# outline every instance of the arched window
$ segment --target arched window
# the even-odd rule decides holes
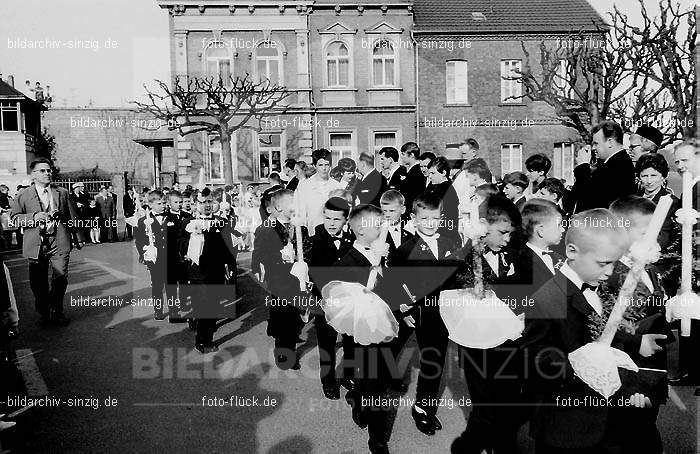
[[[213,42],[206,50],[205,55],[206,69],[205,67],[207,77],[221,78],[225,84],[230,84],[231,68],[231,61],[228,49],[224,43],[220,42]]]
[[[394,46],[389,40],[383,39],[377,42],[373,48],[373,85],[377,87],[391,87],[395,86],[395,51]]]
[[[261,82],[268,79],[274,85],[282,85],[282,63],[279,52],[280,50],[278,45],[272,41],[267,41],[258,45],[256,49],[256,62],[257,80]]]
[[[327,74],[328,87],[345,87],[349,86],[349,54],[347,46],[341,42],[332,42],[327,48],[326,56]]]

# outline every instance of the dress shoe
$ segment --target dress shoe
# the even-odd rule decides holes
[[[387,443],[380,443],[370,442],[368,443],[369,449],[371,454],[390,454]]]
[[[279,369],[284,370],[288,370],[290,369],[297,370],[300,368],[296,354],[294,350],[287,348],[280,348],[276,347],[274,352],[276,364]]]
[[[161,321],[165,319],[166,317],[166,315],[164,313],[160,312],[154,312],[154,319],[158,321]]]
[[[680,375],[669,380],[669,384],[672,386],[696,386],[700,385],[700,380],[694,377],[687,373],[684,373]]]
[[[327,399],[332,400],[340,400],[340,388],[337,382],[329,382],[327,383],[322,383],[322,387],[324,395]]]
[[[347,390],[350,392],[354,391],[357,385],[356,380],[351,378],[341,378],[339,382],[341,386],[342,386]]]
[[[70,322],[70,319],[65,316],[66,315],[60,314],[54,314],[51,318],[51,324],[55,326],[63,327],[67,326]]]
[[[218,351],[218,347],[215,344],[211,343],[197,343],[196,342],[195,347],[199,352],[204,354]]]
[[[367,417],[366,419],[366,414],[363,410],[359,402],[357,402],[352,409],[352,417],[353,421],[359,428],[364,429],[368,426]]]
[[[169,319],[169,323],[178,324],[180,324],[187,323],[187,319],[183,318],[175,317],[168,317]]]
[[[414,420],[416,426],[419,431],[425,434],[430,436],[435,435],[436,429],[434,420],[436,418],[420,411],[414,406],[411,413]]]

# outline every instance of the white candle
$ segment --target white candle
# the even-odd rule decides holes
[[[651,243],[652,244],[657,242],[658,235],[665,220],[668,212],[673,202],[670,195],[666,195],[661,197],[657,205],[651,220],[645,233],[643,240],[647,244]]]

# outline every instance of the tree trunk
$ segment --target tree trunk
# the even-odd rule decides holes
[[[220,138],[224,170],[224,179],[226,185],[234,185],[234,179],[232,162],[231,139],[231,135],[228,130],[227,126],[222,125],[220,128]]]

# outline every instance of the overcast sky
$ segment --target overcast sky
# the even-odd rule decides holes
[[[155,0],[63,0],[57,1],[35,0],[2,0],[2,13],[0,17],[0,71],[4,79],[10,74],[15,75],[15,85],[24,85],[25,79],[50,85],[55,107],[85,105],[91,100],[97,106],[112,107],[123,106],[143,93],[142,85],[155,79],[167,80],[169,72],[168,31],[167,11],[158,7]],[[636,21],[640,10],[637,0],[591,0],[591,4],[604,16],[616,4]],[[17,44],[24,45],[24,40],[55,42],[52,49],[16,49]],[[648,10],[658,12],[658,3],[646,1]],[[681,4],[689,8],[696,3],[691,0],[681,0]]]

